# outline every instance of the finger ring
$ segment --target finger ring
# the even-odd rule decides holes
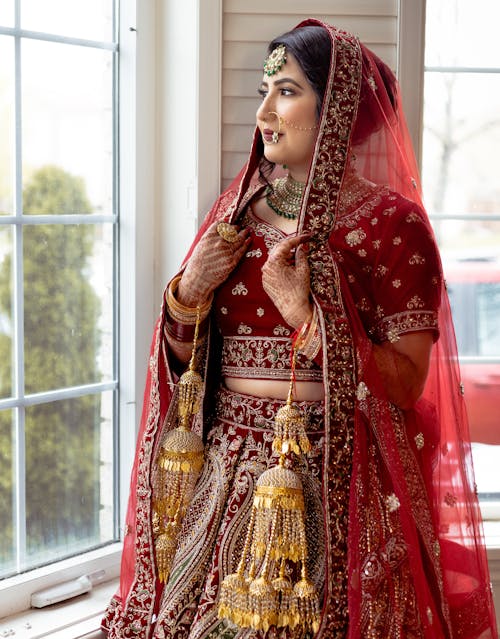
[[[220,236],[226,241],[230,243],[233,243],[238,240],[239,237],[237,228],[235,226],[225,222],[220,222],[217,226],[217,231]]]

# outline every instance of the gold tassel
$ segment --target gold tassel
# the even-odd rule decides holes
[[[184,516],[192,499],[196,482],[203,464],[204,446],[201,437],[190,430],[189,421],[199,411],[203,392],[203,381],[200,375],[195,369],[195,360],[200,318],[198,307],[192,352],[189,367],[179,380],[177,388],[178,394],[178,426],[166,433],[156,460],[156,472],[153,495],[153,532],[155,540],[155,550],[158,577],[161,582],[167,581],[177,546],[177,541]]]
[[[308,578],[306,565],[307,553],[303,488],[299,475],[290,468],[292,464],[290,454],[298,455],[310,451],[310,444],[305,431],[305,420],[300,410],[292,404],[293,370],[294,359],[292,365],[292,378],[286,404],[276,414],[273,450],[280,455],[278,465],[267,470],[258,479],[254,496],[251,516],[243,551],[236,573],[228,575],[222,582],[218,612],[219,617],[228,619],[240,627],[247,627],[266,632],[271,626],[295,628],[299,626],[317,632],[320,620],[319,601],[315,586]],[[293,576],[300,566],[300,579],[293,584]]]

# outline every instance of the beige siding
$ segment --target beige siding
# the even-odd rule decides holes
[[[223,0],[222,94],[222,188],[227,186],[246,160],[253,134],[256,110],[259,100],[256,92],[261,76],[261,71],[267,44],[273,37],[290,29],[307,17],[317,18],[345,29],[355,34],[395,70],[397,62],[398,20],[398,0],[297,0]]]

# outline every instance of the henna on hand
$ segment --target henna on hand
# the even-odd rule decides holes
[[[262,269],[262,281],[264,289],[271,299],[287,323],[297,329],[310,319],[312,312],[312,307],[310,299],[310,272],[305,248],[302,244],[308,240],[310,236],[306,233],[281,240],[270,252],[268,258]]]
[[[245,253],[251,240],[248,229],[244,229],[239,232],[235,241],[229,242],[221,237],[217,231],[218,220],[209,227],[196,246],[186,266],[178,287],[178,302],[192,308],[203,303],[216,288],[225,281]]]

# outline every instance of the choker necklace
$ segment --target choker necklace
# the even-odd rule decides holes
[[[266,191],[266,201],[269,207],[278,215],[287,219],[296,220],[300,212],[302,198],[305,188],[305,184],[297,181],[289,175],[285,177],[275,179],[272,183],[272,189],[270,186]]]

